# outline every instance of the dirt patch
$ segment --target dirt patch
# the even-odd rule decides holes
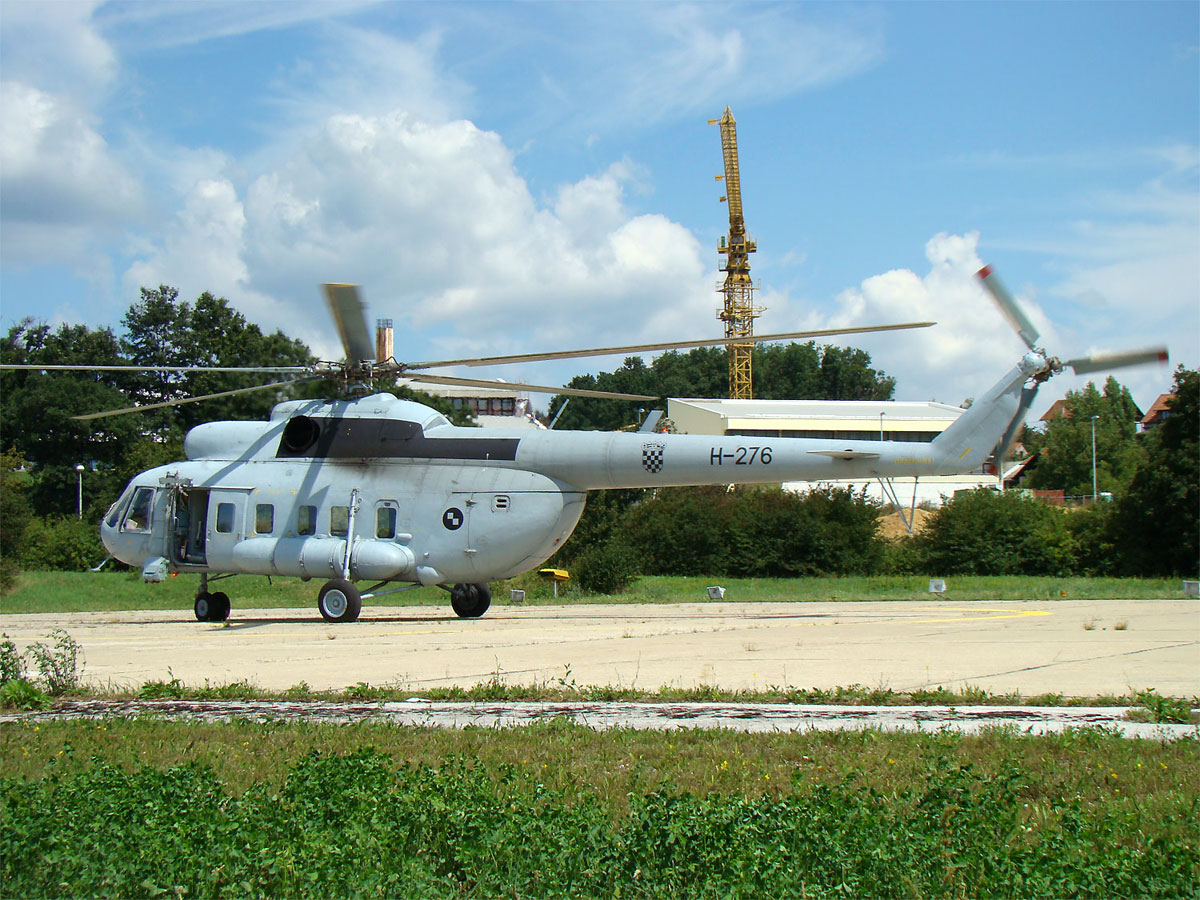
[[[881,536],[888,540],[896,540],[909,535],[899,513],[894,512],[879,517],[878,529]],[[913,512],[913,527],[914,533],[920,533],[926,526],[930,517],[934,516],[934,511],[916,508]]]

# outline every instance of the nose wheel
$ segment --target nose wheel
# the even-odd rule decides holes
[[[197,595],[194,604],[194,613],[198,621],[216,622],[228,620],[231,609],[231,603],[229,597],[223,592],[210,593],[205,590]]]
[[[459,617],[468,618],[474,618],[482,616],[490,606],[491,595],[487,584],[483,583],[473,584],[460,583],[453,586],[450,590],[452,608]]]

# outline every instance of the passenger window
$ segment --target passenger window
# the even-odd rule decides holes
[[[330,534],[336,536],[347,536],[349,529],[349,507],[343,506],[336,506],[331,508],[330,517]]]
[[[317,507],[309,505],[304,505],[299,507],[297,519],[297,531],[299,535],[315,535],[317,516]]]
[[[259,534],[269,534],[273,531],[274,507],[270,504],[256,504],[255,532]]]
[[[142,487],[136,491],[122,530],[143,532],[150,531],[154,488]]]
[[[395,537],[396,532],[397,510],[393,507],[380,507],[377,509],[376,538],[390,539]]]
[[[217,514],[216,531],[219,533],[230,533],[234,532],[235,506],[233,503],[218,503]]]

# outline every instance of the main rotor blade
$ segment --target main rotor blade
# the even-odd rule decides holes
[[[0,370],[84,371],[171,372],[177,373],[200,372],[235,373],[305,374],[312,372],[312,367],[302,366],[248,367],[190,366],[148,366],[126,365],[90,365],[0,364]]]
[[[620,355],[663,350],[696,348],[700,347],[800,339],[845,334],[879,332],[930,327],[936,322],[916,322],[900,324],[827,329],[797,332],[643,344],[613,347],[525,354],[422,362],[403,365],[404,370],[409,371],[430,368],[456,366],[481,366],[610,355]]]
[[[500,382],[481,379],[472,379],[424,374],[404,373],[402,377],[417,382],[458,386],[523,390],[536,393],[559,394],[594,398],[653,401],[660,398],[637,394],[546,386],[515,382]]]
[[[329,307],[338,329],[346,354],[346,362],[353,365],[368,359],[375,359],[376,349],[368,331],[364,305],[359,297],[357,284],[332,284],[323,285]]]
[[[1039,333],[1011,294],[996,275],[990,265],[986,265],[976,273],[997,304],[1001,312],[1030,350],[1034,349]]]
[[[1167,348],[1162,346],[1139,350],[1096,354],[1087,357],[1065,361],[1065,365],[1070,366],[1077,375],[1106,371],[1153,362],[1167,363],[1169,359]]]
[[[300,378],[214,393],[158,403],[142,405],[70,417],[77,421],[85,421],[153,409],[172,407],[201,401],[272,388],[314,380],[314,378]]]

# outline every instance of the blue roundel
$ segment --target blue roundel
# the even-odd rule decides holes
[[[442,522],[445,528],[449,530],[456,530],[460,528],[465,520],[463,512],[459,509],[455,507],[450,507],[443,513]]]

